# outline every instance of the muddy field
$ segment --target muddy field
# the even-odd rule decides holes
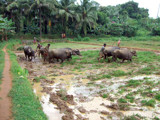
[[[74,57],[72,61],[63,64],[55,63],[49,64],[48,62],[44,63],[41,58],[37,57],[31,63],[25,60],[23,52],[16,52],[17,58],[21,67],[28,70],[29,74],[28,78],[32,84],[34,93],[36,94],[41,102],[43,109],[49,120],[105,120],[112,119],[110,120],[128,119],[133,117],[137,119],[137,120],[146,119],[160,118],[160,79],[159,70],[157,69],[150,74],[146,74],[151,70],[141,71],[143,70],[152,66],[152,65],[159,66],[158,59],[159,61],[159,56],[153,63],[143,62],[139,58],[135,58],[133,62],[120,63],[95,62],[96,58],[92,61],[85,61],[86,57]],[[86,50],[81,53],[84,56],[89,52]]]

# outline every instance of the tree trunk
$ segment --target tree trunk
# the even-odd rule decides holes
[[[45,26],[45,31],[44,29],[46,35],[47,33],[48,35],[48,31],[47,27],[48,23],[46,19],[44,24]]]
[[[41,8],[39,8],[39,12],[40,22],[39,20],[40,28],[40,40],[42,35],[42,34],[41,21]]]
[[[8,41],[7,35],[7,31],[5,30],[4,34],[5,32],[5,40]]]

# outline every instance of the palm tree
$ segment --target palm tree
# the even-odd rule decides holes
[[[35,16],[35,18],[37,13],[39,17],[39,21],[40,35],[40,39],[42,35],[42,14],[45,15],[43,13],[44,11],[53,9],[55,6],[55,4],[57,4],[56,0],[34,0],[30,8],[30,10],[34,10]]]
[[[60,0],[58,5],[56,6],[58,9],[58,13],[57,13],[59,17],[60,17],[62,21],[61,20],[62,24],[62,27],[63,25],[64,31],[62,32],[66,32],[67,30],[67,23],[69,20],[69,18],[71,18],[73,22],[73,18],[76,18],[75,10],[74,9],[76,8],[75,1],[77,0]]]
[[[78,10],[80,18],[80,20],[77,25],[78,28],[80,25],[81,29],[81,31],[85,36],[87,33],[87,28],[89,27],[90,29],[95,27],[97,18],[97,11],[96,13],[97,9],[97,4],[94,2],[90,2],[90,0],[81,0],[81,5],[78,6],[79,10]]]

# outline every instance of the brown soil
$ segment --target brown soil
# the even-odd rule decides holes
[[[11,106],[12,106],[11,102],[11,98],[8,95],[12,87],[12,78],[10,72],[11,65],[9,56],[6,50],[6,48],[5,46],[3,50],[5,54],[5,65],[3,73],[2,83],[0,87],[1,88],[0,93],[0,120],[11,120],[12,118]]]

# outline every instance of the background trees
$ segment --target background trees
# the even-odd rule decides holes
[[[137,35],[137,31],[147,30],[147,34],[149,33],[153,35],[159,35],[159,28],[160,24],[158,23],[158,19],[149,18],[148,9],[140,8],[138,7],[138,3],[131,1],[120,5],[114,6],[110,6],[102,7],[97,3],[93,1],[89,0],[83,0],[78,4],[76,0],[13,0],[0,0],[0,12],[1,18],[5,18],[5,20],[14,21],[15,32],[19,34],[30,34],[42,36],[42,34],[56,35],[60,35],[61,33],[65,33],[72,36],[75,35],[87,35],[92,34],[99,35],[103,34],[107,35],[120,36],[125,36],[129,37]]]

